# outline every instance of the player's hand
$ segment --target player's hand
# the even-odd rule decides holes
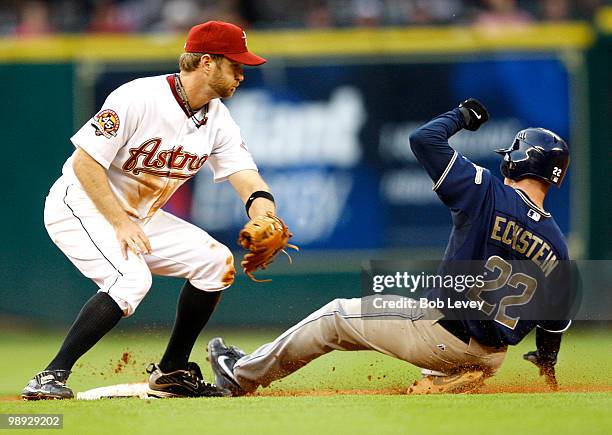
[[[489,120],[489,114],[485,106],[481,102],[474,98],[470,98],[459,104],[459,108],[464,118],[467,130],[476,131],[483,124]]]
[[[148,238],[138,224],[128,219],[127,219],[115,228],[117,238],[120,244],[121,251],[124,259],[128,260],[128,249],[137,255],[144,254],[149,254],[151,251],[151,247]]]
[[[539,368],[539,372],[540,376],[544,376],[544,379],[547,385],[554,391],[558,391],[558,383],[556,378],[555,367],[556,361],[547,360],[541,357],[538,351],[532,351],[523,355],[524,359],[533,363]]]

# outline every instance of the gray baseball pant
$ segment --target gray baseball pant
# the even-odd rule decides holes
[[[259,385],[265,386],[292,373],[318,357],[334,350],[352,351],[361,350],[374,350],[405,361],[427,370],[435,372],[450,373],[463,366],[480,366],[494,373],[501,365],[505,356],[506,348],[493,348],[482,345],[472,338],[467,345],[437,323],[444,316],[436,309],[415,309],[384,313],[362,313],[362,303],[369,298],[336,299],[319,309],[285,332],[275,340],[260,347],[252,353],[240,359],[234,366],[234,376],[243,389],[249,392],[255,391]]]

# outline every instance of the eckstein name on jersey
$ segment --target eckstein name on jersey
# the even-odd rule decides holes
[[[559,262],[550,245],[542,239],[513,220],[507,218],[496,214],[490,238],[495,241],[500,242],[511,247],[511,249],[533,261],[543,272],[547,276],[555,269]]]

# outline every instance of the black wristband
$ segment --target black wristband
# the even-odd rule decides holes
[[[249,210],[251,206],[253,201],[258,198],[265,198],[269,200],[273,203],[275,203],[274,197],[273,196],[270,192],[264,191],[256,191],[252,193],[248,199],[245,204],[246,213],[248,217],[250,217],[249,212]]]

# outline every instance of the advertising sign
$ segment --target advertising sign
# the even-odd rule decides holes
[[[360,249],[442,247],[448,237],[451,222],[449,213],[432,190],[432,183],[411,152],[408,139],[410,132],[434,116],[449,110],[468,97],[476,97],[488,107],[492,119],[477,132],[460,131],[450,142],[460,153],[499,176],[499,156],[492,151],[509,146],[518,130],[529,127],[546,127],[569,141],[570,126],[568,73],[562,62],[555,57],[515,54],[511,56],[439,62],[415,63],[400,59],[393,60],[311,63],[293,65],[272,61],[262,68],[246,69],[245,81],[233,97],[225,101],[260,169],[277,199],[278,211],[294,233],[294,242],[304,248],[323,249]],[[246,221],[244,207],[228,183],[214,184],[209,170],[202,170],[192,183],[186,186],[167,204],[166,209],[195,223],[229,246],[234,246],[238,231]],[[546,206],[566,234],[569,230],[571,170],[561,190],[552,189]],[[98,106],[114,87],[143,73],[107,73],[100,76],[96,87]]]

